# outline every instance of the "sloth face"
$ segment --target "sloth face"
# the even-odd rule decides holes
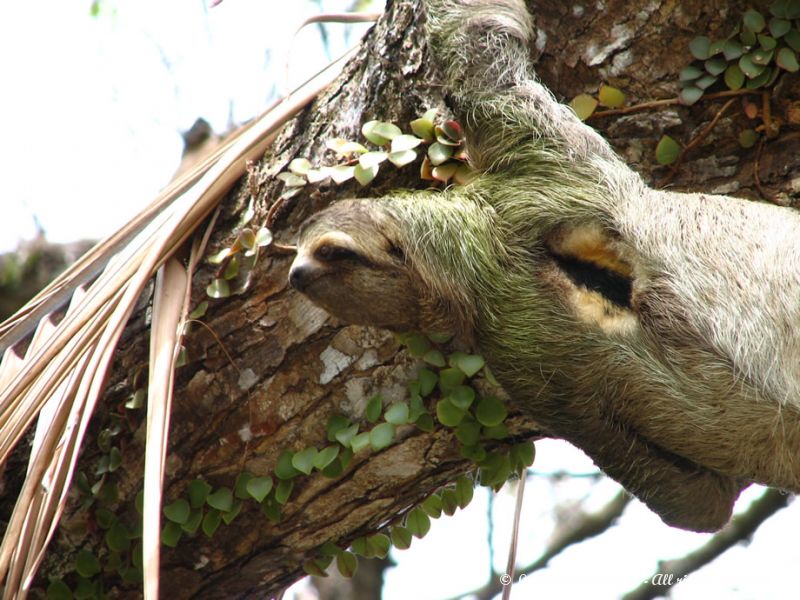
[[[406,263],[405,253],[391,238],[389,233],[395,225],[389,216],[377,210],[360,210],[360,204],[344,200],[309,220],[302,230],[298,246],[298,253],[290,268],[289,281],[292,287],[335,316],[348,323],[379,326],[399,331],[417,328],[419,314],[418,295],[414,280]]]

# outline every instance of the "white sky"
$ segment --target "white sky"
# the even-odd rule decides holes
[[[310,2],[282,0],[229,0],[206,12],[201,0],[107,0],[101,17],[89,18],[90,1],[47,0],[35,2],[5,0],[0,15],[0,128],[3,138],[0,148],[0,252],[12,250],[20,239],[34,236],[36,216],[53,242],[105,237],[151,200],[178,167],[182,143],[178,134],[202,115],[218,132],[260,113],[284,72],[286,51],[296,24],[317,10]],[[638,502],[631,503],[617,527],[593,541],[583,543],[552,562],[551,567],[515,587],[515,598],[614,598],[654,571],[658,560],[680,556],[709,538],[668,528]],[[486,579],[488,559],[485,492],[477,491],[473,506],[451,518],[438,519],[426,540],[415,540],[410,551],[393,553],[398,566],[387,573],[385,600],[435,600],[480,586]],[[758,532],[749,548],[737,548],[674,589],[673,597],[680,600],[715,598],[760,600],[785,597],[785,590],[794,589],[800,550],[793,540],[798,528],[798,508],[783,510]],[[521,564],[533,560],[544,546],[553,527],[554,505],[586,496],[591,483],[583,478],[552,485],[546,478],[536,478],[528,485],[519,555]],[[582,454],[559,442],[538,443],[536,471],[588,472],[593,466]],[[315,27],[309,27],[295,40],[292,70],[297,83],[328,62]],[[514,500],[510,494],[502,492],[495,502],[496,569],[503,570]],[[593,492],[589,503],[597,508],[614,496],[618,487],[606,480]],[[327,10],[342,10],[350,1],[325,1]],[[744,493],[740,506],[745,507],[757,492]],[[341,36],[334,36],[336,56],[343,48]]]

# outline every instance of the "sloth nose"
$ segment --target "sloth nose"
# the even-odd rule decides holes
[[[309,282],[309,276],[311,269],[309,265],[303,264],[296,264],[291,267],[289,275],[289,284],[295,289],[302,292]]]

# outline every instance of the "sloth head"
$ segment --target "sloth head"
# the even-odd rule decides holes
[[[400,228],[395,219],[376,205],[368,209],[362,201],[342,201],[325,211],[314,216],[305,223],[299,238],[297,255],[290,269],[289,280],[291,286],[332,314],[348,323],[377,326],[399,331],[417,328],[420,324],[419,283],[407,261],[406,253],[395,234]]]

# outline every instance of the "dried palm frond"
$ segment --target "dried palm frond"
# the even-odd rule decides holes
[[[124,327],[148,281],[160,268],[163,272],[156,287],[151,346],[144,518],[145,598],[157,598],[160,501],[172,381],[179,328],[186,314],[189,271],[171,256],[182,246],[244,172],[247,161],[262,155],[280,127],[331,82],[352,50],[260,117],[234,134],[208,159],[165,189],[154,202],[118,232],[96,246],[0,327],[0,446],[0,466],[4,463],[38,415],[38,420],[27,475],[0,547],[0,584],[4,585],[4,598],[25,598],[63,510],[82,441],[92,413],[101,394],[110,362]],[[14,349],[35,331],[23,357]],[[51,316],[68,303],[69,307],[59,321]]]

